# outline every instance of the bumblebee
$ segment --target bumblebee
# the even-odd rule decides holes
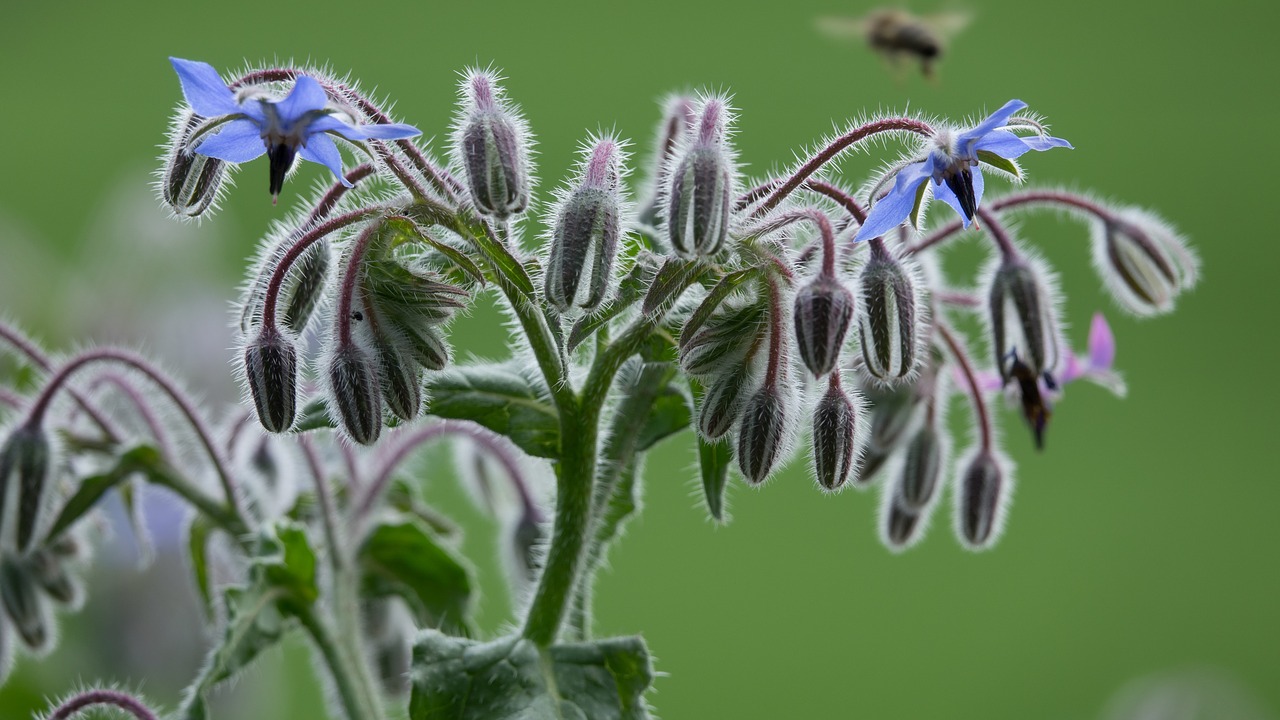
[[[934,79],[934,65],[943,55],[948,41],[969,23],[969,14],[960,12],[948,12],[918,17],[903,9],[876,9],[863,18],[821,17],[818,21],[818,29],[829,36],[841,38],[862,37],[872,50],[882,55],[894,66],[900,66],[905,59],[911,58],[919,60],[922,73],[928,79]]]

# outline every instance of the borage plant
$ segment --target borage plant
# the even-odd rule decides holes
[[[236,166],[266,154],[270,194],[278,197],[298,157],[329,167],[337,180],[268,234],[248,275],[237,320],[245,404],[213,420],[176,381],[135,352],[101,347],[53,360],[15,329],[0,325],[6,345],[27,367],[0,396],[10,418],[0,458],[0,645],[42,653],[56,637],[52,608],[77,605],[94,509],[111,490],[131,504],[141,482],[166,487],[194,508],[187,536],[196,585],[220,637],[173,718],[205,718],[208,693],[294,629],[306,632],[330,678],[336,714],[357,720],[381,719],[396,705],[412,718],[643,718],[653,671],[642,638],[593,638],[592,584],[607,552],[636,508],[644,457],[661,440],[682,433],[697,448],[707,513],[721,522],[729,477],[760,486],[802,448],[821,492],[879,485],[881,541],[896,552],[921,540],[948,486],[956,536],[970,550],[988,550],[1001,534],[1013,485],[1014,466],[1001,450],[990,405],[1002,394],[1021,407],[1037,447],[1068,382],[1088,378],[1122,394],[1111,331],[1100,315],[1093,320],[1087,353],[1076,355],[1064,341],[1056,276],[1010,231],[1009,215],[1044,208],[1063,211],[1090,226],[1095,268],[1122,309],[1141,316],[1165,313],[1196,280],[1197,260],[1177,231],[1149,212],[1054,188],[986,194],[985,174],[1021,183],[1020,155],[1069,146],[1015,100],[972,126],[913,116],[886,116],[850,126],[784,175],[745,184],[735,158],[732,109],[725,96],[673,97],[666,104],[645,179],[630,184],[630,144],[608,132],[587,136],[575,171],[537,213],[529,126],[490,70],[465,72],[447,169],[354,85],[312,68],[269,67],[225,80],[206,63],[173,60],[185,97],[175,117],[158,189],[176,218],[202,217],[215,208]],[[472,572],[457,550],[457,528],[400,468],[418,448],[438,438],[466,443],[470,476],[502,521],[518,631],[495,639],[478,638],[471,619]],[[447,335],[451,319],[487,292],[509,316],[511,358],[499,363],[455,362]],[[935,259],[949,241],[978,226],[991,241],[991,260],[978,279],[949,284]],[[843,152],[872,140],[898,142],[906,151],[856,191],[826,170]],[[141,701],[116,689],[74,694],[48,714],[57,719],[106,703],[142,719],[158,716]],[[968,400],[972,431],[953,441],[943,416],[953,394]],[[926,230],[923,217],[932,197],[959,214]],[[529,474],[554,470],[554,506],[548,508]],[[980,316],[986,330],[976,340],[957,329],[968,315]],[[527,250],[531,214],[546,227],[538,250]],[[354,152],[355,164],[345,164],[334,138]],[[214,562],[235,579],[215,583]]]

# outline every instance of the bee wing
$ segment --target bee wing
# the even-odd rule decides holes
[[[944,41],[949,40],[967,27],[972,19],[972,13],[965,11],[954,11],[942,12],[920,17],[921,23],[937,34],[940,39]]]
[[[822,33],[830,37],[839,38],[863,38],[868,34],[869,24],[866,19],[857,18],[826,16],[816,18],[816,27]]]

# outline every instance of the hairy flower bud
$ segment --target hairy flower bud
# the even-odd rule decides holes
[[[497,78],[488,72],[474,71],[463,81],[464,111],[455,140],[454,151],[466,173],[472,200],[478,212],[502,219],[523,212],[529,203],[530,188],[527,132],[522,119],[505,100],[496,84]]]
[[[1178,233],[1158,218],[1138,209],[1118,211],[1116,217],[1099,225],[1093,233],[1093,257],[1095,266],[1114,298],[1126,309],[1138,316],[1150,316],[1168,313],[1173,310],[1176,296],[1195,285],[1198,272],[1198,260]]]
[[[448,364],[450,357],[450,349],[447,341],[437,327],[423,323],[403,325],[401,329],[404,333],[407,349],[412,359],[427,370],[442,370]]]
[[[43,504],[43,497],[50,466],[50,448],[48,438],[39,426],[23,425],[12,431],[0,452],[0,531],[6,515],[7,498],[11,494],[16,494],[17,508],[16,540],[18,549],[25,549],[32,539]]]
[[[1041,270],[1026,259],[1015,257],[1006,257],[997,268],[990,281],[989,300],[990,321],[996,364],[1000,371],[1002,382],[1009,382],[1015,362],[1024,363],[1034,377],[1053,370],[1057,362],[1058,338],[1053,313],[1053,299],[1048,282]]]
[[[33,580],[13,558],[6,558],[0,562],[0,601],[23,642],[28,647],[34,650],[43,650],[50,639],[47,614],[44,605]]]
[[[411,421],[417,417],[421,408],[421,375],[418,365],[409,358],[391,338],[382,336],[378,344],[378,375],[381,382],[382,397],[390,411],[402,420]]]
[[[619,238],[622,212],[619,185],[621,178],[621,158],[617,140],[611,137],[599,139],[589,150],[583,164],[580,185],[567,194],[559,210],[552,231],[546,275],[545,292],[548,299],[562,312],[575,305],[589,309],[601,303],[607,289]]]
[[[912,512],[919,512],[932,501],[939,484],[938,480],[941,473],[943,449],[941,440],[936,429],[926,424],[915,435],[907,447],[896,500],[905,509]]]
[[[697,377],[720,375],[742,365],[759,347],[768,330],[767,303],[759,301],[737,306],[725,305],[708,319],[706,323],[686,341],[682,343],[679,352],[679,362],[686,372]]]
[[[971,549],[978,550],[989,548],[997,538],[1003,522],[1004,508],[1004,497],[1008,492],[1008,482],[998,460],[988,451],[980,451],[970,462],[960,478],[957,490],[957,529],[963,543]]]
[[[714,255],[723,248],[730,227],[734,184],[734,162],[725,137],[728,123],[728,108],[722,100],[710,99],[704,103],[696,135],[683,151],[675,155],[667,178],[666,217],[669,240],[677,253],[685,257]]]
[[[79,599],[80,591],[68,572],[62,559],[50,550],[44,549],[31,554],[28,558],[26,564],[30,575],[53,600],[64,605],[75,605]]]
[[[288,431],[294,422],[296,411],[297,359],[295,346],[275,327],[263,327],[255,339],[247,345],[244,355],[244,367],[246,382],[250,390],[260,422],[265,429],[271,432],[282,433]]]
[[[741,411],[745,393],[749,390],[753,375],[745,365],[723,374],[708,386],[699,409],[698,426],[699,432],[708,440],[715,440],[723,436],[730,430]]]
[[[884,516],[882,540],[890,550],[899,551],[907,548],[919,537],[918,533],[923,527],[921,514],[908,509],[902,505],[899,498],[892,498]]]
[[[808,369],[816,376],[821,377],[831,371],[838,361],[849,325],[854,312],[854,296],[834,277],[820,275],[797,293],[794,304],[794,327],[801,358]]]
[[[160,184],[163,200],[175,215],[182,218],[193,218],[201,215],[216,203],[226,175],[226,164],[221,160],[193,152],[191,137],[205,119],[190,111],[186,111],[175,120],[171,135],[171,140]]]
[[[774,385],[765,384],[752,396],[743,409],[738,433],[737,456],[739,467],[745,478],[752,484],[759,484],[765,481],[773,469],[785,441],[786,408],[778,388]]]
[[[858,414],[853,402],[841,388],[838,382],[832,382],[814,410],[812,432],[814,469],[817,480],[824,489],[833,490],[840,488],[850,476],[858,462],[857,433]]]
[[[284,291],[285,307],[283,318],[283,325],[296,335],[303,332],[317,305],[325,287],[330,258],[330,249],[327,242],[321,241],[315,243],[302,254],[290,269],[290,280]]]
[[[688,96],[676,95],[665,100],[663,116],[657,128],[657,136],[654,144],[655,152],[655,166],[648,184],[647,199],[639,213],[638,219],[641,224],[657,228],[661,219],[661,188],[664,184],[664,173],[669,166],[669,160],[694,130],[698,119],[694,100]]]
[[[901,261],[893,257],[884,247],[882,242],[872,241],[869,257],[859,279],[861,302],[858,309],[859,335],[865,367],[874,376],[883,380],[901,378],[910,374],[916,368],[919,318],[917,293],[911,274]]]
[[[382,408],[379,377],[376,368],[365,351],[353,344],[337,348],[329,364],[330,403],[348,436],[358,444],[371,445],[378,439],[382,425]]]

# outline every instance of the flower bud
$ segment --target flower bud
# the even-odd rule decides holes
[[[378,344],[378,373],[381,383],[382,396],[388,408],[401,419],[409,422],[418,416],[421,406],[421,374],[417,364],[408,358],[392,340],[384,336]]]
[[[854,297],[836,278],[820,275],[797,293],[794,305],[795,334],[803,362],[814,375],[820,377],[829,373],[838,361],[854,310]]]
[[[14,559],[6,558],[0,562],[0,601],[24,644],[29,648],[35,650],[44,650],[51,638],[48,628],[48,619],[44,604],[32,579]]]
[[[708,319],[705,325],[680,346],[679,363],[688,374],[698,377],[720,375],[742,365],[759,347],[768,329],[767,315],[768,307],[765,302],[754,302],[736,308],[726,305]]]
[[[863,359],[868,372],[883,381],[908,376],[916,368],[918,336],[917,324],[921,321],[917,307],[918,301],[914,283],[908,269],[888,252],[881,242],[872,241],[870,255],[859,279],[862,303],[858,309],[859,333]]]
[[[754,394],[743,409],[738,433],[737,456],[739,468],[747,480],[753,484],[763,483],[773,469],[785,441],[785,429],[786,411],[782,397],[776,385],[765,384]]]
[[[201,215],[216,203],[226,175],[226,164],[221,160],[193,152],[190,138],[205,119],[187,110],[175,122],[171,135],[171,141],[160,186],[164,201],[175,215],[182,218],[193,218]]]
[[[411,358],[420,365],[429,370],[442,370],[448,364],[450,357],[450,349],[447,341],[437,327],[424,323],[401,325],[405,339],[408,352]]]
[[[926,424],[915,435],[906,448],[905,459],[895,501],[904,509],[917,514],[930,503],[935,495],[942,466],[943,448],[937,430]]]
[[[294,422],[296,411],[297,358],[294,345],[275,327],[263,327],[257,336],[245,349],[244,364],[245,376],[261,425],[270,432],[281,433],[288,431]]]
[[[1010,380],[1015,361],[1022,362],[1035,377],[1052,370],[1056,364],[1058,343],[1050,287],[1039,269],[1023,258],[1007,257],[1001,263],[992,277],[989,294],[990,320],[996,364],[1000,371],[1002,382],[1006,383]]]
[[[989,548],[997,538],[1003,523],[1004,511],[1004,497],[1008,492],[1008,483],[997,459],[988,451],[980,451],[971,461],[960,478],[957,490],[957,529],[964,544],[972,550],[981,550]]]
[[[899,551],[906,549],[919,538],[919,532],[923,526],[921,514],[905,508],[898,499],[894,497],[890,502],[884,517],[882,538],[885,544],[890,550]]]
[[[327,242],[314,242],[290,268],[290,280],[285,289],[283,325],[296,335],[302,333],[311,317],[321,297],[325,287],[330,258],[330,250]]]
[[[473,203],[479,212],[502,219],[523,212],[527,207],[530,193],[527,133],[523,121],[504,99],[493,75],[483,71],[474,71],[463,81],[464,113],[455,141],[455,152],[465,170]]]
[[[639,222],[644,225],[657,227],[661,219],[660,189],[664,182],[664,173],[672,156],[694,130],[698,120],[694,100],[688,96],[676,95],[666,99],[662,121],[658,125],[655,143],[655,168],[649,183],[648,199],[639,213]]]
[[[1126,209],[1117,213],[1117,217],[1103,223],[1095,229],[1093,237],[1093,256],[1095,266],[1113,296],[1121,306],[1139,316],[1149,316],[1167,313],[1173,310],[1176,296],[1195,285],[1198,272],[1198,260],[1178,234],[1160,219],[1138,209]]]
[[[696,136],[686,148],[673,157],[672,169],[666,180],[668,184],[666,219],[670,243],[677,253],[685,257],[714,255],[722,249],[730,228],[734,180],[734,162],[725,140],[728,121],[728,109],[722,100],[712,99],[704,103]]]
[[[517,583],[522,587],[529,587],[536,581],[544,563],[544,548],[547,540],[543,527],[531,513],[526,511],[520,513],[511,525],[509,545],[512,562],[512,569],[517,575]]]
[[[608,286],[620,232],[621,201],[618,193],[621,172],[618,142],[607,136],[596,143],[583,163],[581,184],[570,192],[559,209],[552,233],[546,275],[545,292],[548,299],[562,312],[574,305],[589,309],[601,303]]]
[[[814,470],[819,484],[826,490],[836,490],[846,482],[858,461],[857,432],[858,413],[852,401],[841,388],[838,382],[832,382],[814,410],[812,435]]]
[[[723,436],[730,430],[741,411],[743,401],[753,375],[744,364],[725,373],[710,384],[703,398],[699,409],[698,430],[706,440],[715,440]]]
[[[0,523],[4,522],[6,501],[11,493],[16,494],[17,503],[17,547],[24,551],[33,537],[43,503],[43,495],[50,466],[50,450],[48,438],[39,426],[23,425],[13,431],[0,451]]]
[[[46,549],[35,552],[28,557],[26,564],[30,575],[39,586],[55,601],[64,605],[76,605],[80,595],[79,589],[67,571],[61,558],[51,551]]]
[[[379,378],[376,369],[365,351],[353,344],[338,347],[329,363],[330,402],[348,436],[358,444],[371,445],[378,439],[382,425],[382,409]]]

